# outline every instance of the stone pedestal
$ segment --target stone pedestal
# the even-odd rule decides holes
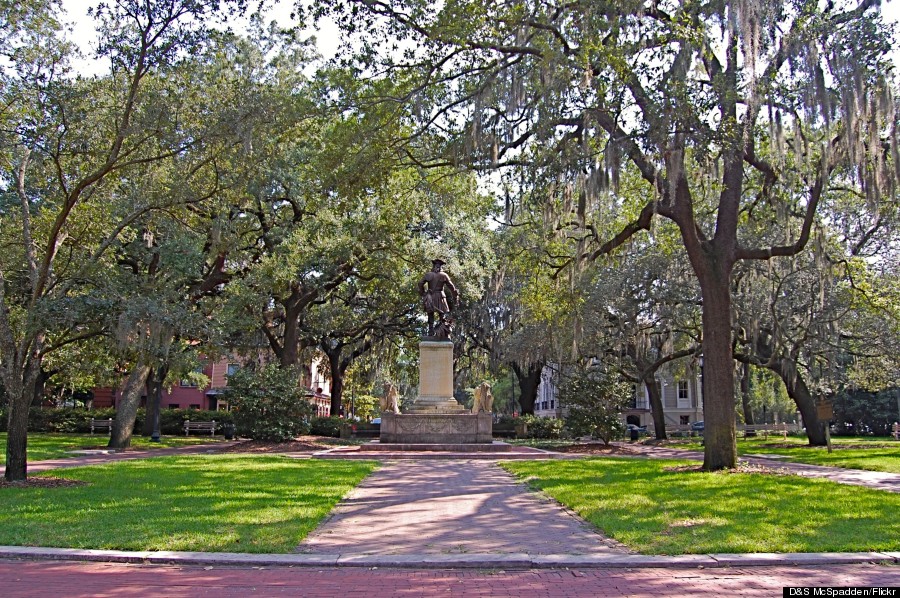
[[[382,415],[379,444],[401,444],[410,445],[439,444],[448,445],[492,443],[492,417],[489,413],[469,414],[448,414],[444,413],[426,414],[397,414],[387,413]]]
[[[492,419],[489,413],[471,414],[453,398],[453,343],[448,341],[427,341],[420,341],[419,395],[411,408],[404,414],[383,413],[380,428],[380,445],[392,444],[413,445],[448,445],[492,443]]]
[[[464,413],[466,409],[453,398],[453,343],[448,341],[421,341],[419,345],[420,352],[419,373],[420,379],[418,396],[412,407],[407,412],[411,414]]]

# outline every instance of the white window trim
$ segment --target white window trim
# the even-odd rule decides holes
[[[681,409],[690,408],[691,406],[691,388],[688,380],[679,380],[676,385],[676,396],[677,408]],[[681,395],[682,384],[684,384],[684,388],[686,392],[686,396],[683,399]]]

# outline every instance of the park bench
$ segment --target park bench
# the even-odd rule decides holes
[[[113,418],[105,419],[100,419],[90,418],[90,432],[93,436],[95,430],[104,430],[111,435],[113,424]]]
[[[214,435],[217,425],[215,420],[209,421],[195,421],[185,420],[184,425],[184,430],[186,437],[191,431],[204,432],[209,432],[211,436]]]

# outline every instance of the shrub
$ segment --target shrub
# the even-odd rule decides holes
[[[560,402],[569,408],[566,424],[576,436],[588,434],[601,439],[607,446],[611,440],[621,436],[625,429],[620,416],[623,409],[631,397],[631,388],[617,374],[602,365],[574,370],[559,388]]]
[[[563,435],[564,425],[564,421],[556,418],[549,418],[537,417],[533,415],[525,415],[517,418],[517,422],[525,423],[527,427],[526,437],[540,439],[558,439]]]
[[[345,420],[336,416],[318,417],[312,419],[310,429],[311,434],[319,436],[339,438],[342,425],[345,423]]]
[[[244,367],[229,378],[229,387],[224,396],[231,406],[238,434],[254,439],[280,442],[292,439],[309,431],[309,422],[314,412],[314,407],[306,400],[305,393],[297,384],[298,376],[297,372],[271,364],[258,369]]]
[[[30,409],[28,432],[69,433],[90,433],[90,419],[115,419],[116,411],[112,408],[106,408],[91,410],[75,408],[34,408]],[[234,422],[231,412],[188,409],[162,409],[160,416],[161,433],[165,435],[178,435],[183,434],[185,420],[200,421],[215,421],[221,425]],[[142,407],[137,414],[134,431],[138,434],[142,429],[146,414]],[[0,432],[6,431],[6,412],[0,409]],[[221,429],[216,431],[221,435]]]

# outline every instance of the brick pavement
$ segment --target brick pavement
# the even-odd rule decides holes
[[[299,551],[305,553],[346,555],[507,553],[552,554],[623,554],[628,552],[623,546],[598,533],[577,516],[566,511],[554,501],[529,490],[493,462],[456,460],[452,461],[390,461],[371,474],[342,501],[327,520],[300,545]]]
[[[104,563],[71,563],[23,561],[0,561],[0,587],[4,596],[23,598],[53,596],[111,598],[141,595],[157,595],[175,598],[203,596],[229,597],[234,596],[375,597],[410,596],[572,597],[659,596],[673,597],[735,596],[764,597],[781,596],[784,586],[900,586],[900,566],[840,565],[824,567],[770,567],[674,570],[664,569],[574,569],[507,571],[412,570],[348,568],[340,569],[316,569],[153,566]]]

